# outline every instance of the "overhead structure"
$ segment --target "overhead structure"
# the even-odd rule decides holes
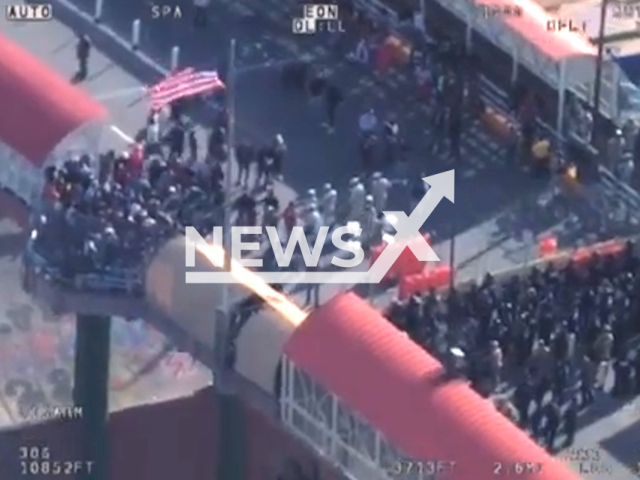
[[[30,205],[35,196],[40,194],[42,183],[42,168],[46,165],[63,159],[72,152],[95,152],[107,110],[87,94],[53,71],[44,63],[0,33],[0,101],[3,113],[0,117],[0,185],[10,190]]]
[[[432,478],[427,469],[437,468],[428,461],[436,459],[442,462],[438,468],[451,469],[445,478],[488,480],[500,476],[506,478],[535,478],[539,480],[578,480],[577,476],[532,441],[527,435],[498,412],[490,401],[480,397],[463,382],[444,379],[442,365],[363,300],[349,292],[338,296],[312,313],[287,342],[281,408],[285,422],[357,478],[387,479],[397,462],[422,466],[409,473],[409,478]]]
[[[472,45],[472,32],[477,32],[512,58],[512,81],[517,78],[519,65],[523,66],[558,92],[560,111],[564,108],[565,90],[570,89],[584,100],[591,102],[596,73],[597,50],[582,34],[566,30],[553,32],[549,31],[548,22],[558,20],[555,16],[546,12],[535,0],[435,0],[444,8],[467,24],[467,41]],[[610,118],[617,118],[616,90],[618,71],[614,62],[609,57],[603,62],[602,77],[601,113]],[[490,9],[500,8],[512,10],[517,9],[521,15],[509,14],[496,15],[490,18],[484,18],[482,14],[484,6]],[[561,131],[564,112],[559,111],[556,128]]]
[[[629,80],[637,85],[640,85],[640,27],[639,25],[637,38],[633,38],[610,41],[606,42],[606,47],[629,79]]]
[[[265,306],[254,318],[250,318],[241,329],[235,342],[236,352],[235,371],[270,395],[277,395],[276,382],[284,346],[295,330],[306,319],[306,314],[287,300],[285,296],[275,291],[251,271],[235,264],[233,271],[238,283],[229,286],[230,294],[228,300],[232,310],[249,297],[262,300]],[[153,309],[172,322],[189,340],[191,347],[202,351],[213,352],[217,346],[216,313],[223,307],[224,285],[185,284],[185,261],[186,237],[180,236],[169,242],[159,251],[150,264],[146,276],[146,300]],[[196,271],[213,271],[217,270],[206,256],[212,253],[199,249],[196,253]]]

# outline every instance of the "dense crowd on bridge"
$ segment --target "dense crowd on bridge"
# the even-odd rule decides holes
[[[621,251],[614,255],[596,255],[584,258],[584,263],[570,262],[567,266],[535,269],[525,276],[515,276],[499,281],[489,276],[480,284],[463,291],[455,290],[443,297],[432,291],[404,302],[394,302],[387,312],[388,318],[452,371],[467,378],[475,390],[486,396],[493,395],[503,412],[553,452],[561,446],[555,439],[565,434],[565,445],[573,443],[578,412],[598,398],[593,392],[609,389],[613,372],[612,394],[618,397],[631,397],[640,393],[640,358],[630,340],[639,334],[638,309],[640,262],[634,252],[635,244],[618,245]]]
[[[222,182],[224,177],[220,160],[209,162],[206,168],[196,168],[196,163],[185,160],[198,152],[189,126],[174,119],[171,127],[161,134],[157,116],[152,116],[146,129],[147,141],[136,144],[129,151],[118,154],[112,151],[94,159],[87,155],[67,160],[63,165],[47,168],[41,208],[37,222],[38,235],[35,244],[39,252],[44,252],[64,277],[72,277],[78,274],[109,273],[115,277],[120,273],[137,269],[143,264],[146,255],[175,233],[179,225],[194,225],[205,230],[221,223],[221,213],[225,200]],[[214,127],[208,151],[210,155],[218,155],[225,126],[221,124]]]
[[[243,141],[236,146],[235,159],[238,164],[228,169],[226,117],[223,111],[211,125],[206,149],[199,148],[193,126],[180,114],[182,106],[175,104],[165,122],[158,113],[151,115],[143,138],[128,151],[117,154],[111,151],[95,159],[88,155],[70,158],[61,165],[46,168],[41,207],[33,222],[37,234],[32,245],[34,251],[63,278],[88,288],[128,290],[142,281],[142,267],[156,249],[187,226],[193,226],[204,236],[210,235],[213,227],[223,225],[225,214],[229,215],[232,224],[247,226],[277,226],[284,242],[294,226],[302,226],[311,240],[320,227],[350,221],[359,223],[364,228],[359,240],[368,245],[379,242],[387,224],[380,212],[386,207],[389,189],[393,183],[379,172],[350,179],[344,203],[338,204],[338,192],[328,182],[318,191],[310,189],[297,201],[281,206],[274,183],[282,178],[282,166],[287,157],[287,146],[282,135],[276,135],[271,144],[258,146]],[[421,198],[426,186],[419,180],[412,190],[416,198]],[[226,182],[225,175],[234,175],[230,182]]]

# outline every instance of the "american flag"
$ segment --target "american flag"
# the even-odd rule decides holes
[[[205,93],[212,93],[224,89],[226,85],[220,80],[216,71],[196,71],[192,68],[191,67],[171,75],[161,81],[150,89],[152,108],[154,110],[158,110],[179,99]]]

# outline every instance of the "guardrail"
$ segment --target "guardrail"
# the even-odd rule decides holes
[[[591,257],[596,253],[600,254],[604,251],[608,255],[614,255],[619,254],[621,247],[612,247],[616,245],[624,247],[628,241],[632,241],[635,255],[640,257],[640,245],[637,241],[640,237],[621,237],[587,246],[578,246],[561,250],[554,254],[546,256],[541,256],[530,262],[514,268],[510,268],[493,272],[489,272],[497,283],[501,283],[515,277],[524,278],[530,275],[533,270],[546,268],[551,265],[555,268],[561,268],[569,264],[569,262],[579,260],[582,262]],[[456,289],[462,292],[467,290],[480,283],[486,275],[486,273],[476,278],[466,278],[456,284]],[[445,291],[449,288],[445,287],[441,290]]]

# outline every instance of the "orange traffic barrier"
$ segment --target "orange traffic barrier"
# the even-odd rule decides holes
[[[440,288],[448,286],[450,284],[452,272],[450,267],[442,265],[436,268],[431,272],[431,276],[430,283],[428,288]]]
[[[403,251],[394,265],[394,275],[399,276],[410,275],[420,273],[424,270],[427,262],[423,262],[417,259],[410,248],[406,247]],[[429,243],[430,238],[429,234],[424,234],[423,238]]]
[[[419,273],[411,275],[403,278],[411,278],[410,288],[406,289],[410,292],[410,295],[426,293],[430,289],[434,281],[433,274],[434,276],[434,270],[430,270]]]
[[[556,254],[558,250],[558,242],[556,236],[549,235],[540,239],[538,243],[538,255],[541,257],[548,257]]]
[[[424,270],[426,263],[418,260],[410,249],[411,248],[406,247],[392,266],[387,273],[384,279],[386,281],[409,275],[420,273]],[[378,259],[384,249],[385,249],[388,244],[384,243],[371,248],[370,252],[372,265]],[[429,242],[430,238],[429,234],[424,234],[423,238]]]
[[[449,266],[440,266],[431,270],[427,270],[417,274],[403,276],[400,281],[398,296],[401,300],[405,300],[415,294],[420,294],[425,293],[431,289],[437,289],[446,287],[450,284],[451,278],[451,270]]]
[[[590,249],[582,247],[577,250],[572,257],[572,262],[577,265],[583,265],[590,260],[592,256],[592,252]]]
[[[599,255],[604,256],[613,256],[617,255],[621,253],[625,250],[625,245],[618,241],[613,240],[603,243],[596,247],[596,251]]]
[[[596,244],[589,247],[583,247],[578,249],[572,257],[572,262],[578,265],[583,265],[589,261],[594,255],[605,256],[613,256],[622,253],[625,249],[625,245],[619,241],[614,240]]]
[[[403,277],[400,281],[398,289],[398,296],[400,300],[405,300],[411,297],[415,292],[417,287],[416,283],[418,275],[409,276]]]

